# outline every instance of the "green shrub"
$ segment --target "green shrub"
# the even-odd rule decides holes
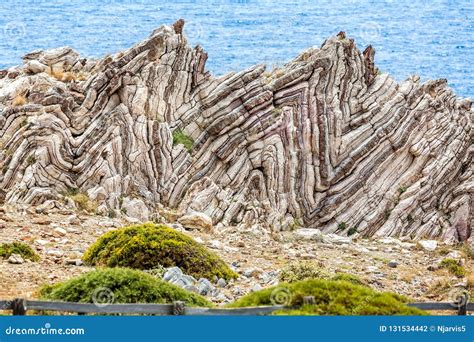
[[[466,242],[464,242],[461,246],[460,251],[464,254],[465,258],[469,259],[470,260],[474,260],[474,248],[471,246]]]
[[[97,202],[93,201],[90,200],[88,196],[84,193],[80,193],[70,196],[70,197],[75,203],[78,208],[85,211],[94,213],[95,212],[96,212],[98,206]]]
[[[355,234],[356,232],[357,234],[358,228],[359,227],[352,227],[348,230],[347,235],[347,236],[351,236]]]
[[[83,260],[86,264],[113,267],[127,267],[139,269],[152,269],[161,266],[166,267],[177,266],[184,272],[197,278],[203,277],[211,279],[215,276],[226,279],[237,278],[237,274],[230,269],[218,256],[201,245],[188,236],[164,225],[147,223],[140,225],[135,225],[109,232],[100,237],[84,254]]]
[[[466,271],[462,265],[457,260],[450,258],[446,258],[441,261],[440,266],[442,268],[446,269],[452,274],[458,277],[463,277],[466,273]]]
[[[40,291],[40,296],[42,299],[66,301],[71,302],[105,304],[120,303],[170,303],[174,301],[183,301],[190,306],[204,306],[208,307],[212,305],[203,297],[180,288],[176,286],[158,279],[141,271],[122,268],[105,268],[92,271],[64,282],[45,286]]]
[[[323,278],[328,278],[329,274],[316,263],[308,261],[298,261],[296,262],[291,262],[283,267],[280,273],[279,277],[280,281],[285,282],[291,283],[299,281],[308,279]]]
[[[12,254],[16,254],[20,255],[23,259],[27,259],[33,261],[39,261],[40,257],[30,246],[24,243],[18,242],[13,242],[11,243],[6,243],[0,244],[0,257],[5,259],[9,258]]]
[[[282,310],[274,314],[293,315],[425,315],[424,311],[406,306],[407,298],[393,293],[383,292],[377,292],[367,287],[352,284],[346,281],[338,281],[318,279],[313,279],[290,284],[284,283],[277,286],[249,294],[243,297],[237,301],[228,305],[230,307],[260,306],[280,304],[288,306],[300,307],[298,309]],[[303,296],[314,296],[315,300],[315,305],[303,305]]]
[[[172,134],[173,140],[173,145],[182,144],[183,144],[186,149],[190,152],[192,151],[192,147],[194,143],[193,139],[177,128],[176,130],[174,130]]]
[[[407,188],[403,186],[399,187],[398,190],[399,194],[402,194],[406,192],[407,190]]]
[[[358,277],[354,275],[346,273],[336,273],[331,279],[331,280],[338,281],[345,281],[356,285],[360,285],[365,286],[367,285],[366,282],[365,282]]]

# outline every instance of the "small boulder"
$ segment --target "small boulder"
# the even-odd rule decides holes
[[[201,230],[208,231],[212,230],[213,226],[212,219],[207,215],[203,213],[199,212],[193,212],[195,213],[188,214],[183,216],[178,219],[178,222],[186,228],[191,229],[196,229]]]
[[[392,268],[396,268],[397,267],[399,263],[395,260],[392,260],[388,262],[388,266]]]
[[[205,296],[209,294],[210,294],[213,289],[212,283],[207,279],[205,278],[200,278],[197,285],[198,289],[198,293]]]
[[[169,267],[164,274],[162,279],[165,281],[169,281],[173,278],[183,275],[183,273],[179,267]]]
[[[131,199],[125,196],[121,207],[128,217],[135,219],[142,222],[145,222],[149,220],[149,209],[141,199]]]
[[[459,251],[455,250],[454,250],[450,252],[446,255],[446,258],[459,259],[462,257],[461,253]]]
[[[48,69],[48,66],[47,66],[36,60],[31,60],[27,62],[24,67],[26,72],[33,74],[44,72]]]
[[[228,283],[224,280],[226,279],[221,278],[219,280],[218,278],[217,285],[219,287],[224,288],[227,284]]]
[[[67,224],[74,225],[80,225],[81,221],[77,216],[77,215],[74,214],[67,217],[65,221],[66,221]]]
[[[301,228],[294,231],[294,233],[295,239],[300,240],[310,240],[315,241],[322,242],[323,238],[321,231],[319,229],[305,228]]]
[[[77,266],[81,266],[83,265],[83,261],[80,259],[69,259],[65,261],[65,264],[68,265]]]
[[[21,255],[17,254],[11,254],[9,258],[6,260],[11,264],[23,264],[25,261],[22,257]]]
[[[199,293],[199,288],[194,285],[186,285],[182,287],[184,288],[183,289],[187,290],[187,291],[195,293]]]
[[[339,245],[344,244],[348,244],[352,242],[352,239],[348,237],[344,237],[336,234],[328,234],[323,236],[323,241],[327,243],[330,243]]]
[[[432,251],[436,250],[437,246],[437,241],[435,240],[421,240],[417,243],[425,250],[428,251]]]
[[[58,227],[53,230],[56,235],[60,236],[64,236],[68,233],[67,232],[65,229]]]

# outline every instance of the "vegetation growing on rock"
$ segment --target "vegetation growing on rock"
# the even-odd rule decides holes
[[[292,283],[283,283],[277,286],[252,293],[228,305],[232,307],[259,306],[278,304],[289,306],[298,306],[299,309],[278,311],[276,314],[292,315],[425,315],[424,311],[414,308],[409,307],[405,304],[408,300],[404,297],[393,293],[385,292],[377,292],[367,287],[353,284],[346,281],[340,281],[317,279],[313,279]],[[315,305],[303,305],[303,296],[314,296],[315,300]]]
[[[0,244],[0,257],[5,259],[9,258],[12,254],[16,254],[20,255],[23,259],[27,259],[33,261],[39,261],[40,257],[30,246],[24,243],[18,242],[13,242],[11,243],[6,243]]]
[[[201,245],[185,234],[178,232],[167,226],[156,224],[149,223],[141,225],[135,225],[106,233],[95,242],[84,254],[83,260],[86,264],[93,265],[115,267],[127,267],[139,269],[153,269],[160,265],[166,267],[177,266],[184,272],[197,278],[203,277],[211,279],[215,277],[227,279],[237,278],[237,274],[230,269],[218,256]]]
[[[183,144],[186,149],[190,152],[191,152],[194,143],[193,139],[178,129],[174,130],[172,134],[173,140],[173,145],[182,144]]]
[[[190,306],[203,306],[208,307],[212,304],[201,296],[160,280],[146,273],[141,271],[122,268],[105,268],[92,271],[64,282],[45,286],[40,291],[40,297],[44,299],[72,302],[104,304],[121,303],[170,303],[174,301],[183,301]]]

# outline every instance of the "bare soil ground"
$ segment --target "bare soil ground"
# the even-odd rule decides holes
[[[452,301],[459,292],[466,288],[471,292],[473,287],[472,276],[458,278],[447,271],[437,267],[442,259],[453,254],[460,259],[467,271],[474,270],[474,262],[454,247],[439,244],[435,251],[427,251],[412,242],[393,239],[359,239],[348,242],[340,241],[317,241],[296,239],[294,232],[276,233],[270,234],[256,227],[245,231],[231,227],[207,233],[195,230],[186,232],[213,250],[242,275],[239,279],[227,285],[223,292],[226,296],[226,301],[234,300],[250,291],[278,283],[278,272],[288,262],[298,260],[311,260],[317,262],[329,273],[342,272],[357,275],[377,290],[392,291],[409,297],[416,301]],[[92,269],[79,264],[82,254],[99,236],[110,230],[130,224],[123,218],[111,218],[63,210],[47,214],[37,214],[34,207],[4,206],[0,213],[0,243],[22,241],[32,246],[42,258],[39,262],[26,262],[22,264],[12,264],[0,258],[0,300],[18,297],[36,298],[38,289],[43,285],[66,280]],[[389,267],[390,260],[396,262],[396,267]]]

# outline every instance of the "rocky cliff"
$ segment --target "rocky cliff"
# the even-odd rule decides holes
[[[310,48],[282,67],[267,71],[264,64],[216,78],[205,70],[206,54],[201,47],[190,48],[182,32],[184,21],[178,21],[172,27],[162,26],[144,41],[123,52],[97,60],[85,59],[69,47],[25,54],[23,66],[0,71],[0,196],[4,202],[37,204],[49,199],[61,199],[71,190],[83,192],[103,208],[120,209],[124,199],[135,199],[152,211],[161,205],[183,213],[195,211],[209,214],[214,224],[251,226],[257,224],[277,230],[302,226],[346,234],[389,236],[432,237],[455,241],[467,240],[471,235],[474,219],[473,111],[470,100],[456,97],[442,79],[421,84],[417,75],[399,84],[374,66],[374,49],[370,46],[361,52],[343,32],[329,39],[319,48]]]

